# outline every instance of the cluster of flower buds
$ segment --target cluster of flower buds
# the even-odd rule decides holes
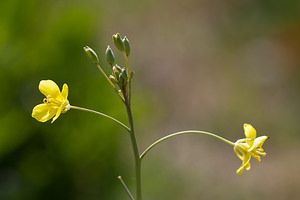
[[[115,45],[120,51],[125,53],[127,57],[128,55],[129,57],[130,51],[130,46],[129,41],[126,36],[122,39],[119,33],[112,35],[112,38]]]
[[[116,64],[112,68],[112,75],[109,76],[110,80],[114,83],[119,85],[120,89],[126,89],[126,87],[128,83],[128,77],[127,72],[125,67],[122,68]]]
[[[119,65],[115,64],[115,57],[113,52],[110,46],[108,44],[108,46],[105,53],[106,57],[106,60],[111,67],[112,71],[112,73],[108,78],[105,73],[100,66],[98,57],[96,53],[90,47],[86,46],[85,45],[84,50],[93,63],[97,65],[100,70],[108,80],[114,89],[116,89],[115,88],[114,84],[118,85],[121,91],[116,91],[119,93],[123,93],[123,95],[128,95],[130,89],[127,88],[133,76],[134,72],[130,70],[128,62],[128,57],[130,54],[130,46],[129,41],[126,36],[122,38],[119,33],[118,33],[112,36],[113,41],[117,49],[122,52],[125,58],[126,62],[126,67],[120,67]]]
[[[105,53],[107,62],[111,65],[112,69],[112,73],[109,77],[111,81],[119,86],[121,90],[125,90],[126,92],[126,88],[129,82],[132,77],[133,72],[128,73],[129,67],[125,68],[127,67],[120,67],[119,65],[115,64],[115,57],[113,52],[110,46],[108,46]],[[122,39],[122,38],[119,33],[117,33],[112,36],[113,41],[117,49],[123,53],[127,60],[130,53],[130,46],[129,41],[126,36]]]

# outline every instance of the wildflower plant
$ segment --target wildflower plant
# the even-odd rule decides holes
[[[131,200],[142,200],[142,188],[141,169],[142,161],[150,150],[160,143],[168,139],[179,135],[188,134],[202,134],[214,137],[232,146],[238,158],[242,160],[242,164],[235,173],[241,175],[244,169],[250,170],[250,159],[253,157],[260,162],[261,161],[260,156],[265,156],[266,154],[262,148],[262,144],[269,138],[265,136],[256,137],[256,131],[251,124],[243,124],[244,132],[246,138],[237,140],[236,142],[232,142],[222,137],[212,133],[204,131],[193,130],[189,130],[173,133],[161,138],[154,142],[141,153],[137,143],[131,106],[131,99],[132,91],[131,86],[134,73],[130,68],[128,57],[130,56],[130,43],[126,36],[122,38],[119,33],[112,35],[112,37],[115,47],[121,52],[122,52],[125,59],[126,66],[122,67],[116,64],[114,54],[110,46],[107,47],[105,54],[107,63],[110,65],[111,73],[108,77],[100,65],[97,54],[88,46],[84,47],[84,50],[90,59],[97,67],[123,103],[126,109],[128,118],[128,126],[113,117],[97,111],[81,107],[71,105],[68,100],[68,88],[67,84],[64,84],[61,91],[55,82],[51,80],[44,80],[40,81],[39,88],[40,92],[45,95],[43,102],[34,107],[32,113],[32,117],[41,122],[45,122],[51,119],[52,124],[61,114],[66,112],[71,109],[75,109],[92,113],[108,118],[124,128],[131,140],[131,143],[134,155],[135,167],[136,192],[134,197],[126,185],[121,176],[117,176]]]

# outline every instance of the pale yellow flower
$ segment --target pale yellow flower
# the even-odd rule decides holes
[[[55,82],[51,80],[42,80],[41,82],[40,80],[39,88],[40,92],[46,96],[43,101],[44,103],[38,105],[34,107],[32,113],[32,117],[41,122],[45,122],[52,118],[53,118],[51,123],[52,123],[59,117],[61,113],[63,113],[69,110],[70,109],[70,105],[68,99],[67,100],[68,94],[68,88],[67,84],[63,84],[63,88],[61,93],[59,88]]]
[[[256,137],[256,130],[249,124],[244,124],[244,131],[246,138],[238,140],[235,143],[234,150],[237,156],[242,160],[242,164],[240,168],[235,172],[239,175],[243,174],[242,173],[244,168],[247,170],[250,170],[250,161],[251,157],[252,157],[256,158],[259,162],[261,161],[260,156],[260,155],[265,156],[266,154],[262,148],[262,146],[265,141],[269,137],[265,136]]]

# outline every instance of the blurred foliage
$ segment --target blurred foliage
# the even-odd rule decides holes
[[[69,100],[71,104],[98,110],[126,122],[125,110],[105,80],[83,52],[82,47],[88,45],[96,51],[105,70],[109,68],[103,61],[106,44],[112,44],[111,35],[117,32],[128,36],[132,49],[132,62],[135,70],[133,103],[139,140],[142,148],[157,138],[175,130],[191,128],[211,131],[233,140],[242,137],[242,123],[249,122],[260,132],[269,135],[271,139],[264,145],[268,155],[259,165],[253,164],[256,169],[240,177],[235,177],[235,170],[240,164],[231,149],[204,137],[182,138],[153,150],[144,163],[143,172],[145,199],[241,199],[299,199],[298,187],[300,178],[297,174],[299,163],[295,157],[299,155],[300,70],[299,66],[300,44],[300,2],[296,0],[275,0],[255,1],[189,0],[185,1],[91,0],[12,0],[0,2],[0,199],[9,200],[72,199],[127,199],[126,195],[116,177],[121,174],[131,189],[134,185],[131,152],[127,147],[129,139],[122,129],[109,121],[90,114],[74,110],[62,115],[55,123],[40,123],[30,117],[32,108],[43,100],[43,96],[38,90],[39,80],[52,78],[61,88],[64,82],[69,85]]]
[[[50,125],[49,123],[41,124],[34,120],[30,116],[32,108],[44,98],[38,90],[39,81],[43,79],[52,79],[58,83],[60,87],[66,82],[70,88],[70,102],[101,109],[104,112],[117,113],[121,105],[112,98],[102,98],[107,94],[113,96],[105,82],[98,73],[96,68],[83,53],[82,47],[88,43],[101,47],[106,47],[97,43],[98,32],[100,28],[102,6],[94,7],[83,1],[40,1],[36,0],[22,1],[1,1],[0,24],[0,77],[1,85],[0,128],[0,199],[96,199],[100,197],[106,199],[115,199],[113,188],[118,186],[114,179],[118,175],[115,170],[116,166],[116,153],[118,141],[113,133],[124,132],[114,124],[90,115],[73,111],[68,115],[63,115],[60,121]]]

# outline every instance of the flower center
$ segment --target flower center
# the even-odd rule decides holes
[[[66,99],[62,99],[54,98],[50,96],[47,96],[49,97],[43,99],[43,103],[44,103],[52,107],[61,107],[63,113],[69,110],[70,109],[70,105],[68,100]]]
[[[46,104],[50,106],[56,106],[60,107],[62,103],[62,102],[58,100],[51,97],[46,97],[48,98],[44,98],[43,102]]]

